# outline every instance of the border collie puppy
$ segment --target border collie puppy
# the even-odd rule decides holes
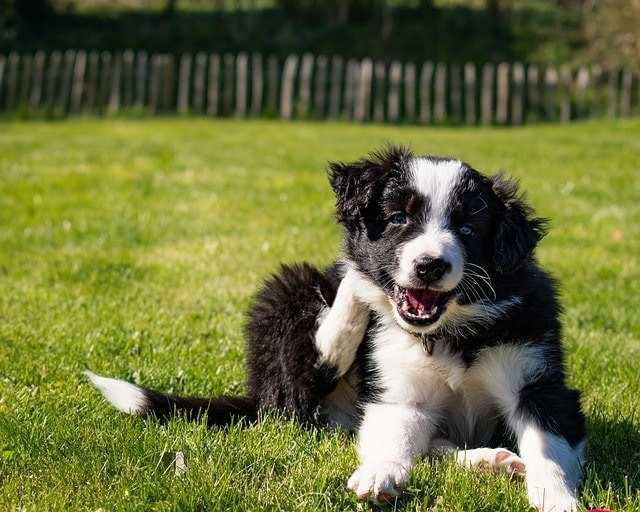
[[[115,407],[127,413],[166,419],[177,413],[193,417],[205,413],[210,425],[225,425],[234,420],[255,421],[260,410],[272,409],[297,417],[304,423],[355,430],[360,464],[346,484],[357,496],[377,503],[391,501],[402,494],[415,461],[425,453],[447,453],[463,465],[483,465],[525,476],[530,505],[542,511],[569,511],[577,508],[586,432],[577,392],[566,387],[556,284],[536,263],[532,251],[545,232],[545,220],[536,217],[517,191],[517,185],[500,174],[487,178],[459,160],[414,155],[407,149],[392,146],[354,163],[330,165],[330,181],[336,196],[337,220],[345,230],[342,260],[324,271],[308,265],[285,266],[258,291],[247,325],[247,396],[204,399],[171,396],[86,372],[92,381]],[[515,440],[518,454],[500,447],[509,439]]]

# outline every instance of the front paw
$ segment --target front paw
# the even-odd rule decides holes
[[[347,487],[357,495],[360,499],[372,501],[374,503],[379,504],[393,502],[397,497],[401,496],[405,489],[405,485],[409,477],[409,469],[401,464],[387,461],[388,462],[366,463],[357,469],[348,481]]]

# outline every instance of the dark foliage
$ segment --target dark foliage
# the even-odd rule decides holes
[[[541,47],[551,44],[563,46],[564,42],[549,36],[548,11],[527,10],[513,11],[508,24],[495,23],[490,11],[457,5],[435,8],[427,0],[412,6],[402,5],[391,8],[389,3],[378,0],[355,0],[337,3],[341,8],[331,8],[331,1],[301,3],[284,0],[271,8],[254,8],[243,10],[186,10],[179,2],[171,9],[141,10],[106,10],[80,14],[61,7],[54,13],[49,7],[48,0],[5,0],[8,21],[0,25],[1,53],[65,50],[70,48],[105,51],[140,50],[178,54],[185,52],[259,52],[283,57],[291,53],[309,53],[349,57],[422,62],[428,60],[443,62],[532,61],[536,55],[566,55],[568,51],[542,52]],[[29,15],[19,16],[18,5],[32,4],[40,4],[38,9],[29,9]],[[55,18],[46,24],[39,21],[55,14]],[[532,27],[523,33],[522,26]],[[566,32],[564,25],[557,31]]]

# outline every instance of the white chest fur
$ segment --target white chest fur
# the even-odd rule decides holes
[[[425,350],[420,338],[406,332],[393,325],[379,329],[374,337],[372,357],[377,368],[378,384],[381,391],[379,401],[383,403],[402,405],[422,410],[438,420],[438,432],[459,445],[475,446],[487,443],[495,426],[495,416],[508,416],[516,414],[520,391],[524,384],[544,371],[544,358],[540,349],[531,345],[500,345],[483,349],[470,367],[466,366],[458,353],[453,352],[444,341],[436,341],[431,355]]]

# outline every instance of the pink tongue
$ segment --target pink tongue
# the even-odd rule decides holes
[[[430,311],[436,304],[440,294],[437,292],[421,289],[406,289],[406,297],[411,307],[419,311],[423,310]]]

